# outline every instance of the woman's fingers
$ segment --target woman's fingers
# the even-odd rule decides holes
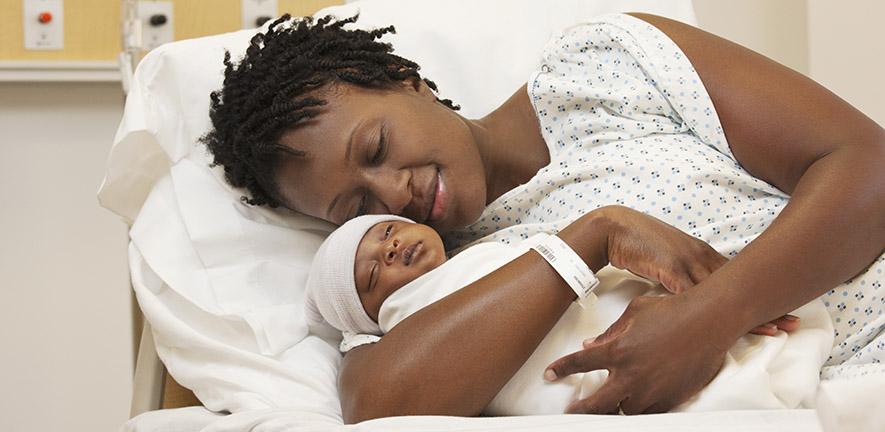
[[[598,338],[590,342],[585,341],[583,350],[568,355],[558,359],[549,365],[544,374],[545,381],[553,381],[562,377],[581,372],[586,372],[599,369],[605,369],[605,365],[606,361],[609,357],[607,351],[607,345],[601,342],[600,343]]]
[[[686,272],[683,272],[674,274],[671,280],[666,282],[665,281],[661,281],[664,288],[674,294],[679,294],[689,289],[695,285],[695,283]]]
[[[758,326],[750,331],[751,334],[766,336],[774,336],[778,330],[776,325],[769,323],[762,325]]]
[[[627,415],[643,414],[648,408],[648,404],[644,404],[637,399],[628,397],[624,400],[622,400],[619,406],[621,412]]]
[[[655,403],[650,406],[643,411],[642,414],[656,414],[669,412],[673,408],[669,404],[659,403]]]
[[[711,272],[706,266],[702,265],[697,265],[692,267],[690,274],[692,281],[695,285],[700,283],[708,277],[710,276]]]
[[[780,330],[782,330],[789,333],[798,329],[800,325],[800,318],[793,315],[786,315],[782,317],[765,324],[757,327],[749,332],[753,334],[768,336],[773,336]]]
[[[575,401],[567,406],[565,413],[570,414],[618,414],[621,401],[625,398],[621,389],[613,380],[613,376],[609,376],[601,387],[594,393],[587,398]]]
[[[798,329],[800,325],[800,318],[793,315],[788,314],[771,322],[771,324],[776,325],[779,329],[789,333]]]

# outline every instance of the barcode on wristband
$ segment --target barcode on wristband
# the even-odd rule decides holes
[[[554,262],[558,259],[549,248],[542,244],[534,247],[534,249],[541,253],[544,258],[550,263]]]
[[[531,248],[537,251],[553,268],[564,280],[577,295],[579,299],[588,296],[599,283],[599,281],[584,261],[563,241],[554,235],[548,236],[538,244],[531,246]]]

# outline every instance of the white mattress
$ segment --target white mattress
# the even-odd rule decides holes
[[[516,431],[542,430],[551,431],[591,430],[595,432],[639,431],[646,432],[697,431],[728,432],[732,431],[873,432],[885,432],[885,400],[881,397],[885,384],[885,376],[880,365],[858,365],[856,373],[821,382],[815,409],[695,412],[632,416],[571,415],[472,418],[433,416],[416,416],[394,417],[363,422],[355,425],[343,425],[331,424],[321,416],[313,416],[300,410],[284,409],[269,409],[249,411],[231,415],[215,414],[202,407],[152,411],[133,418],[123,425],[120,432],[232,432],[236,431],[271,432],[281,431],[380,432],[413,431],[448,432],[489,431],[501,430]]]

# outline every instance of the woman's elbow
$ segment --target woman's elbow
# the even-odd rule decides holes
[[[347,382],[341,380],[339,384],[339,390],[343,420],[345,424],[353,424],[372,419],[402,415],[399,410],[404,404],[398,401],[396,393],[392,391],[386,391],[382,387],[368,380],[351,381]]]
[[[360,422],[390,416],[378,406],[374,406],[372,399],[350,396],[351,403],[345,403],[343,397],[341,404],[343,420],[345,424],[355,424]]]
[[[398,415],[397,408],[403,407],[402,399],[396,389],[391,387],[385,375],[389,370],[372,370],[371,365],[384,362],[372,361],[371,352],[375,347],[370,345],[356,348],[347,354],[342,363],[338,379],[338,387],[343,419],[346,424],[352,424],[367,420]]]

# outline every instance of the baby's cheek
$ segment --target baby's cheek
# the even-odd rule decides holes
[[[426,272],[424,268],[411,267],[408,269],[410,270],[403,280],[400,287],[401,287],[413,281]]]

